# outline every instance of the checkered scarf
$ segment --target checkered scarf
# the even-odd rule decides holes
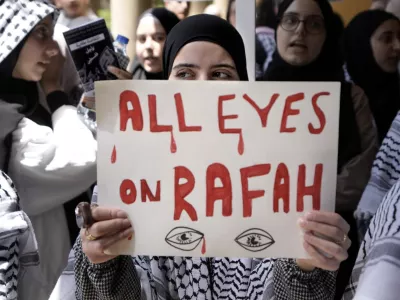
[[[25,213],[20,210],[18,194],[12,181],[5,173],[0,170],[0,300],[13,300],[17,299],[17,292],[21,292],[18,280],[25,274],[28,268],[34,271],[38,271],[39,259],[38,249],[31,222]]]
[[[59,15],[58,10],[47,0],[0,0],[0,65],[7,57],[28,35],[35,26],[48,15],[53,14],[53,19],[55,23]]]

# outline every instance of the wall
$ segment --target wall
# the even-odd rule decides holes
[[[362,11],[370,8],[371,4],[371,0],[341,0],[343,1],[332,2],[332,5],[335,11],[339,13],[343,18],[346,25],[356,14],[357,14]]]

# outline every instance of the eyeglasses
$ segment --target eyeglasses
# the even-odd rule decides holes
[[[281,20],[280,25],[284,30],[292,32],[296,31],[300,24],[300,23],[304,23],[304,26],[307,33],[312,34],[318,34],[322,33],[325,29],[325,25],[324,20],[322,17],[318,16],[309,16],[302,20],[296,15],[292,14],[288,14],[283,16]]]

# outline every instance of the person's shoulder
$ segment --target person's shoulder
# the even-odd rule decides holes
[[[345,82],[341,84],[343,85],[347,85],[351,92],[351,96],[353,101],[354,106],[357,107],[364,105],[368,105],[368,99],[363,89],[357,85],[353,83],[347,82]]]
[[[348,85],[351,89],[352,97],[364,97],[365,95],[365,93],[363,89],[359,86],[353,83],[349,82],[341,83]]]

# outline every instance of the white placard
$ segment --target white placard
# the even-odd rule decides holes
[[[134,239],[124,241],[112,249],[111,253],[138,255],[242,257],[305,257],[300,230],[297,225],[298,217],[311,209],[333,211],[335,204],[340,83],[211,82],[153,81],[109,81],[96,83],[96,99],[99,143],[98,166],[99,204],[109,206],[119,207],[128,212],[135,231]]]

